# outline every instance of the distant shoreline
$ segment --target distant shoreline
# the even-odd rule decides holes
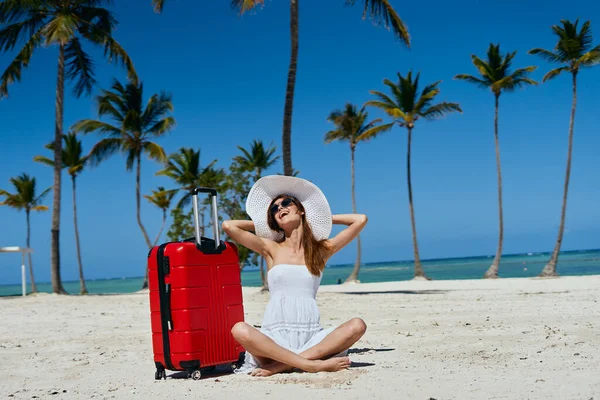
[[[474,261],[480,259],[494,258],[494,254],[488,255],[440,258],[420,259],[423,264],[436,262],[469,261]],[[367,262],[361,263],[361,267],[364,267],[400,264],[409,264],[415,261],[410,259],[408,260],[398,260]],[[501,259],[512,258],[541,256],[550,255],[551,251],[543,252],[535,251],[531,252],[504,254]],[[123,276],[121,277],[92,278],[86,279],[86,282],[100,282],[107,281],[130,280],[143,279],[143,276]],[[600,253],[600,248],[586,249],[565,250],[560,252],[559,261],[559,276],[560,274],[560,265],[561,261],[560,256],[597,252]],[[354,266],[354,263],[341,263],[335,264],[327,265],[326,269],[335,269],[350,268]],[[258,272],[260,267],[246,267],[242,270],[242,274],[247,273]],[[18,282],[0,284],[0,288],[10,286],[21,285],[20,281]],[[64,284],[80,283],[77,278],[72,280],[63,280]],[[36,285],[48,285],[52,283],[48,281],[36,281]],[[502,275],[502,261],[499,274]],[[600,255],[597,259],[600,265]],[[448,279],[436,279],[439,280],[450,280]],[[572,275],[576,277],[581,275]]]

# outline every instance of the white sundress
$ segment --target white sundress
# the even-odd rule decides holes
[[[305,265],[277,264],[270,269],[267,276],[270,295],[270,300],[267,304],[260,331],[281,346],[298,354],[316,345],[337,327],[323,328],[320,323],[320,313],[316,301],[316,295],[323,275],[318,276],[312,275]],[[255,358],[250,353],[246,351],[244,364],[233,373],[248,373],[260,366]],[[349,352],[345,350],[335,356],[345,356]]]

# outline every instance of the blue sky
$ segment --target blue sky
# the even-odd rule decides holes
[[[468,0],[457,4],[437,0],[428,3],[392,1],[410,29],[412,49],[402,47],[388,31],[361,19],[362,7],[344,7],[344,1],[305,0],[300,6],[300,44],[292,138],[293,166],[323,189],[336,213],[351,213],[349,147],[340,143],[325,145],[322,137],[331,127],[325,117],[348,101],[361,105],[371,98],[368,90],[385,90],[383,78],[396,79],[397,72],[421,71],[421,83],[442,80],[439,100],[458,102],[465,112],[434,122],[419,121],[414,133],[412,166],[415,209],[421,258],[430,258],[493,254],[497,243],[497,196],[493,136],[493,95],[452,78],[459,73],[476,73],[469,58],[473,52],[483,57],[490,42],[500,43],[502,52],[518,50],[513,67],[539,66],[532,78],[539,80],[553,66],[525,52],[534,47],[552,48],[556,41],[549,27],[564,18],[590,20],[596,35],[594,43],[600,44],[600,6],[592,0],[573,2],[566,9],[563,2],[532,0],[526,5]],[[262,10],[240,17],[229,8],[228,2],[169,1],[163,15],[153,14],[149,0],[129,0],[127,11],[120,1],[113,8],[120,23],[115,36],[132,57],[145,87],[145,97],[165,89],[173,94],[177,129],[158,142],[170,153],[183,146],[200,148],[203,165],[215,159],[226,168],[240,145],[247,146],[254,138],[275,144],[281,152],[281,126],[289,53],[289,6],[287,1],[269,1]],[[570,78],[566,75],[551,82],[502,96],[500,106],[500,134],[504,185],[505,253],[551,250],[554,246],[560,213],[571,97]],[[125,170],[125,159],[118,155],[97,168],[86,170],[78,180],[78,213],[85,274],[87,278],[139,276],[144,272],[147,250],[135,217],[135,175]],[[370,216],[362,237],[364,262],[412,259],[411,234],[406,185],[406,132],[398,127],[373,141],[361,144],[356,153],[357,210]],[[33,156],[49,152],[43,146],[53,138],[57,48],[38,50],[19,82],[10,86],[10,99],[1,101],[0,188],[12,190],[8,179],[25,171],[38,179],[40,190],[52,184],[52,169],[32,162]],[[600,147],[600,66],[580,73],[574,151],[564,249],[600,248],[600,187],[598,154]],[[62,275],[65,280],[77,279],[70,182],[64,174],[61,232]],[[32,214],[32,240],[36,281],[49,281],[51,213]],[[0,246],[25,244],[25,214],[0,206]],[[93,98],[75,99],[68,90],[65,102],[65,128],[82,118],[97,118]],[[103,61],[100,51],[87,49],[94,57],[99,88],[108,88],[113,77],[125,79],[124,71]],[[142,165],[142,191],[144,195],[160,185],[171,187],[170,179],[153,175],[161,166],[144,158]],[[2,283],[17,283],[20,278],[18,255],[2,254]],[[142,218],[152,239],[161,223],[161,212],[143,200]],[[333,258],[331,263],[350,263],[356,255],[353,243]],[[83,137],[85,152],[100,138],[93,134]],[[4,70],[15,54],[0,55],[0,68]],[[370,110],[370,117],[384,117],[379,111]],[[282,172],[281,161],[269,173]],[[51,194],[45,203],[51,207]]]

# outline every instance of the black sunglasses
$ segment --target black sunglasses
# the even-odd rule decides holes
[[[280,205],[282,207],[287,207],[291,205],[291,204],[295,204],[294,200],[293,200],[289,198],[285,198],[280,204],[275,204],[270,208],[270,212],[271,214],[275,214],[279,209]]]

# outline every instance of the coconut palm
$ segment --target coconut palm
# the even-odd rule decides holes
[[[398,72],[399,81],[395,83],[388,79],[384,79],[384,84],[390,88],[392,95],[391,97],[379,91],[369,91],[379,99],[371,100],[364,104],[379,108],[391,117],[394,123],[401,127],[407,128],[408,133],[407,156],[407,177],[409,204],[415,262],[414,277],[420,279],[429,279],[425,274],[421,265],[419,254],[413,204],[411,177],[411,152],[412,132],[415,127],[415,123],[420,119],[431,120],[439,119],[452,112],[462,112],[459,104],[446,102],[432,104],[435,98],[440,92],[438,86],[441,81],[426,85],[419,94],[419,73],[413,78],[410,70],[405,78]]]
[[[63,136],[64,142],[64,147],[62,151],[63,157],[62,156],[63,168],[67,169],[72,181],[72,196],[73,208],[74,228],[79,272],[80,286],[80,294],[87,294],[88,292],[85,282],[83,271],[79,234],[78,230],[76,198],[76,178],[83,170],[88,160],[88,156],[83,156],[82,143],[77,137],[75,133],[71,132]],[[34,161],[53,167],[54,163],[51,159],[41,156],[35,156]],[[45,146],[49,150],[54,150],[54,141]]]
[[[143,195],[149,202],[157,207],[161,210],[163,214],[162,223],[159,231],[153,243],[153,246],[156,246],[164,229],[166,221],[167,216],[167,212],[171,206],[171,202],[177,191],[175,190],[167,190],[161,186],[157,190],[153,190],[151,195]],[[146,269],[145,275],[142,287],[144,289],[148,287],[148,269]]]
[[[167,190],[161,186],[157,190],[153,190],[151,195],[144,195],[144,199],[145,198],[152,204],[159,208],[163,213],[163,215],[161,227],[153,243],[153,246],[156,246],[165,226],[167,214],[167,212],[170,208],[172,200],[176,193],[176,190]]]
[[[511,92],[518,88],[527,85],[537,85],[536,81],[526,77],[538,67],[530,66],[512,71],[510,70],[512,60],[517,52],[508,53],[502,56],[500,52],[500,45],[490,44],[487,53],[487,58],[485,61],[474,55],[471,56],[472,62],[478,71],[481,78],[466,74],[455,75],[455,79],[462,80],[474,84],[479,87],[491,91],[495,99],[494,137],[497,171],[498,197],[499,227],[499,236],[497,249],[495,257],[491,265],[484,275],[484,278],[497,278],[503,243],[503,217],[502,194],[502,181],[499,144],[498,125],[499,97],[504,92]]]
[[[97,143],[91,150],[89,155],[91,164],[95,166],[117,152],[121,152],[127,155],[126,162],[126,170],[131,171],[136,165],[136,206],[137,220],[148,247],[152,249],[152,244],[141,220],[140,206],[141,196],[140,187],[141,165],[141,157],[144,152],[149,158],[162,163],[166,161],[167,157],[163,148],[151,140],[165,135],[175,126],[175,119],[171,116],[166,116],[174,110],[170,95],[164,92],[152,95],[144,106],[143,101],[143,84],[139,82],[129,82],[124,86],[115,79],[111,90],[103,90],[97,98],[99,116],[109,116],[113,121],[115,125],[98,120],[85,119],[78,122],[72,127],[73,131],[86,133],[95,132],[108,136]]]
[[[291,15],[290,19],[291,37],[291,56],[288,71],[283,121],[282,144],[284,171],[284,175],[293,175],[294,171],[292,166],[291,153],[291,138],[292,114],[295,86],[297,66],[299,35],[299,0],[290,0],[290,11]],[[369,16],[373,22],[384,25],[387,29],[391,29],[396,37],[406,46],[410,46],[410,36],[404,23],[391,5],[389,0],[363,0],[363,19]],[[253,9],[259,5],[264,5],[264,0],[231,0],[231,6],[236,9],[242,14]],[[344,0],[345,4],[349,6],[353,6],[357,0]],[[159,3],[162,7],[163,0],[154,0],[155,3]]]
[[[156,175],[161,176],[166,176],[174,180],[179,185],[177,189],[185,192],[176,205],[177,209],[189,205],[192,196],[191,191],[196,187],[201,186],[202,176],[208,173],[217,160],[211,161],[206,167],[202,168],[200,160],[200,148],[196,151],[192,148],[187,148],[181,147],[178,153],[174,153],[170,155],[165,163],[165,168],[157,172]]]
[[[351,190],[353,213],[356,213],[355,182],[355,152],[357,144],[374,138],[379,134],[388,131],[393,127],[393,123],[383,125],[379,125],[382,120],[378,118],[367,123],[368,118],[368,114],[363,106],[358,112],[356,106],[350,103],[346,103],[344,110],[335,110],[328,116],[327,120],[335,125],[335,129],[326,133],[325,138],[326,144],[335,141],[349,142],[351,154]],[[361,262],[361,245],[360,234],[357,238],[357,256],[354,268],[350,275],[347,278],[345,282],[350,283],[354,283],[359,282],[358,278]]]
[[[574,127],[577,98],[577,76],[581,69],[600,64],[600,45],[592,47],[592,34],[590,21],[586,21],[578,32],[578,20],[573,23],[567,20],[561,20],[562,26],[556,25],[552,26],[553,33],[557,36],[557,43],[552,51],[539,48],[531,49],[528,54],[538,55],[549,62],[564,65],[550,71],[541,80],[545,82],[556,77],[564,72],[571,72],[573,94],[569,128],[568,150],[566,171],[563,194],[560,222],[557,241],[550,259],[539,275],[543,277],[558,275],[556,271],[563,236],[566,212],[568,189],[570,176]]]
[[[250,146],[250,151],[241,146],[237,146],[243,155],[239,155],[233,158],[243,168],[250,172],[253,172],[255,182],[261,178],[263,172],[275,164],[279,157],[274,155],[276,148],[271,145],[267,150],[261,140],[253,140]],[[264,267],[264,257],[261,256],[260,267],[260,273],[263,286],[262,291],[268,291],[268,281],[266,278]]]
[[[4,201],[0,202],[0,206],[5,205],[19,210],[25,210],[27,228],[26,247],[30,249],[30,215],[31,211],[47,211],[48,207],[41,204],[44,197],[48,194],[52,187],[45,189],[41,194],[36,196],[36,179],[25,173],[15,178],[9,178],[15,189],[15,193],[9,193],[8,191],[0,189],[0,196],[4,196]],[[30,279],[31,281],[31,293],[37,293],[37,288],[35,282],[33,270],[31,253],[28,253]]]
[[[61,192],[62,146],[64,103],[64,84],[65,78],[75,82],[74,93],[76,97],[90,93],[95,84],[93,60],[84,50],[83,43],[87,42],[104,49],[104,54],[108,61],[124,63],[131,79],[138,79],[132,61],[120,44],[111,35],[118,22],[112,12],[101,6],[111,3],[109,0],[77,0],[73,1],[53,0],[5,0],[0,3],[0,52],[10,52],[24,40],[24,45],[0,77],[0,98],[7,97],[9,85],[20,80],[23,71],[29,64],[35,50],[56,45],[58,49],[58,59],[56,97],[56,113],[54,143],[54,173],[51,239],[51,278],[54,293],[66,293],[62,285],[60,273],[59,240]]]

